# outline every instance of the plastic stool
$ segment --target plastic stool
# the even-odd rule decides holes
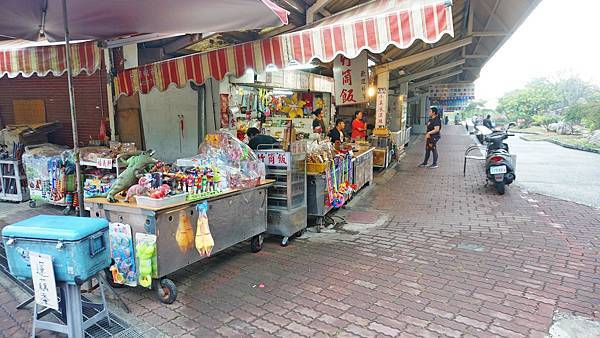
[[[81,294],[80,285],[61,282],[56,282],[60,292],[59,308],[61,313],[60,319],[67,324],[61,324],[40,319],[53,311],[48,308],[38,313],[38,304],[34,302],[33,317],[32,338],[35,338],[36,329],[46,329],[51,331],[63,333],[72,338],[77,338],[84,337],[84,331],[95,324],[106,318],[110,327],[111,323],[104,293],[104,282],[98,273],[96,277],[99,283],[101,293],[102,303],[93,303],[82,301]],[[98,313],[84,321],[83,318],[83,307],[92,308],[98,310]]]

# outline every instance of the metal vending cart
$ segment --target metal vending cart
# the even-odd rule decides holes
[[[353,183],[357,186],[357,190],[359,190],[366,185],[370,185],[373,180],[373,154],[374,148],[370,148],[363,151],[359,151],[355,152],[352,160],[353,166]]]
[[[307,173],[307,215],[317,219],[317,231],[320,232],[320,230],[324,225],[324,218],[334,207],[331,203],[327,203],[329,190],[334,188],[328,186],[328,176],[331,178],[334,185],[339,187],[343,182],[344,175],[348,177],[349,182],[353,182],[353,166],[349,166],[347,170],[345,165],[341,165],[341,163],[346,163],[337,159],[335,160],[336,166],[327,165],[324,173],[315,173],[311,172]],[[335,167],[335,173],[333,173],[333,167]]]
[[[267,233],[283,237],[281,243],[282,246],[287,246],[290,238],[295,235],[298,237],[307,226],[306,169],[306,154],[303,152],[286,152],[280,149],[256,150],[257,155],[265,164],[267,172],[266,177],[275,181],[269,189],[268,196],[268,212]]]
[[[134,203],[119,202],[111,203],[102,197],[85,199],[86,206],[90,211],[91,217],[108,219],[111,223],[129,224],[134,239],[138,233],[156,235],[156,258],[157,278],[153,279],[152,286],[156,291],[159,301],[169,304],[175,302],[177,291],[175,284],[165,276],[207,257],[200,255],[196,248],[190,248],[183,253],[176,240],[178,228],[182,218],[188,219],[191,224],[196,224],[198,213],[196,207],[201,201],[187,201],[161,207],[141,207]],[[208,203],[207,217],[210,224],[210,231],[214,240],[214,245],[211,256],[219,252],[251,238],[251,252],[259,252],[262,248],[263,234],[267,229],[267,189],[272,184],[272,180],[265,180],[255,187],[241,190],[235,190],[219,195],[205,199]]]

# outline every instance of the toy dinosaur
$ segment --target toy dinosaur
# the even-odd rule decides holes
[[[116,202],[115,196],[119,193],[126,190],[130,187],[138,182],[138,175],[144,174],[147,170],[149,166],[155,164],[156,160],[151,157],[154,152],[144,152],[139,155],[131,156],[127,161],[127,167],[117,178],[107,193],[107,200],[112,203]]]

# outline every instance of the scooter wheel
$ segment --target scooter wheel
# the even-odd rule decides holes
[[[505,194],[505,185],[504,181],[500,181],[502,182],[495,182],[495,187],[498,194],[503,195]]]

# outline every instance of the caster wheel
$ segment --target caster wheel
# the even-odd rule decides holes
[[[169,279],[165,278],[160,280],[157,284],[156,293],[158,299],[161,303],[168,304],[172,304],[176,300],[177,294],[177,289],[175,283]]]
[[[37,206],[37,205],[36,201],[32,200],[30,200],[29,203],[29,207],[32,208],[36,208]]]
[[[263,234],[260,234],[253,237],[252,236],[251,243],[251,251],[252,253],[256,253],[262,250],[263,243],[264,237],[263,239]]]
[[[298,238],[299,237],[300,237],[305,233],[306,229],[303,229],[299,231],[294,234],[294,237]]]
[[[289,239],[291,238],[287,237],[283,237],[282,241],[281,242],[281,246],[284,247],[288,246],[289,242]]]

